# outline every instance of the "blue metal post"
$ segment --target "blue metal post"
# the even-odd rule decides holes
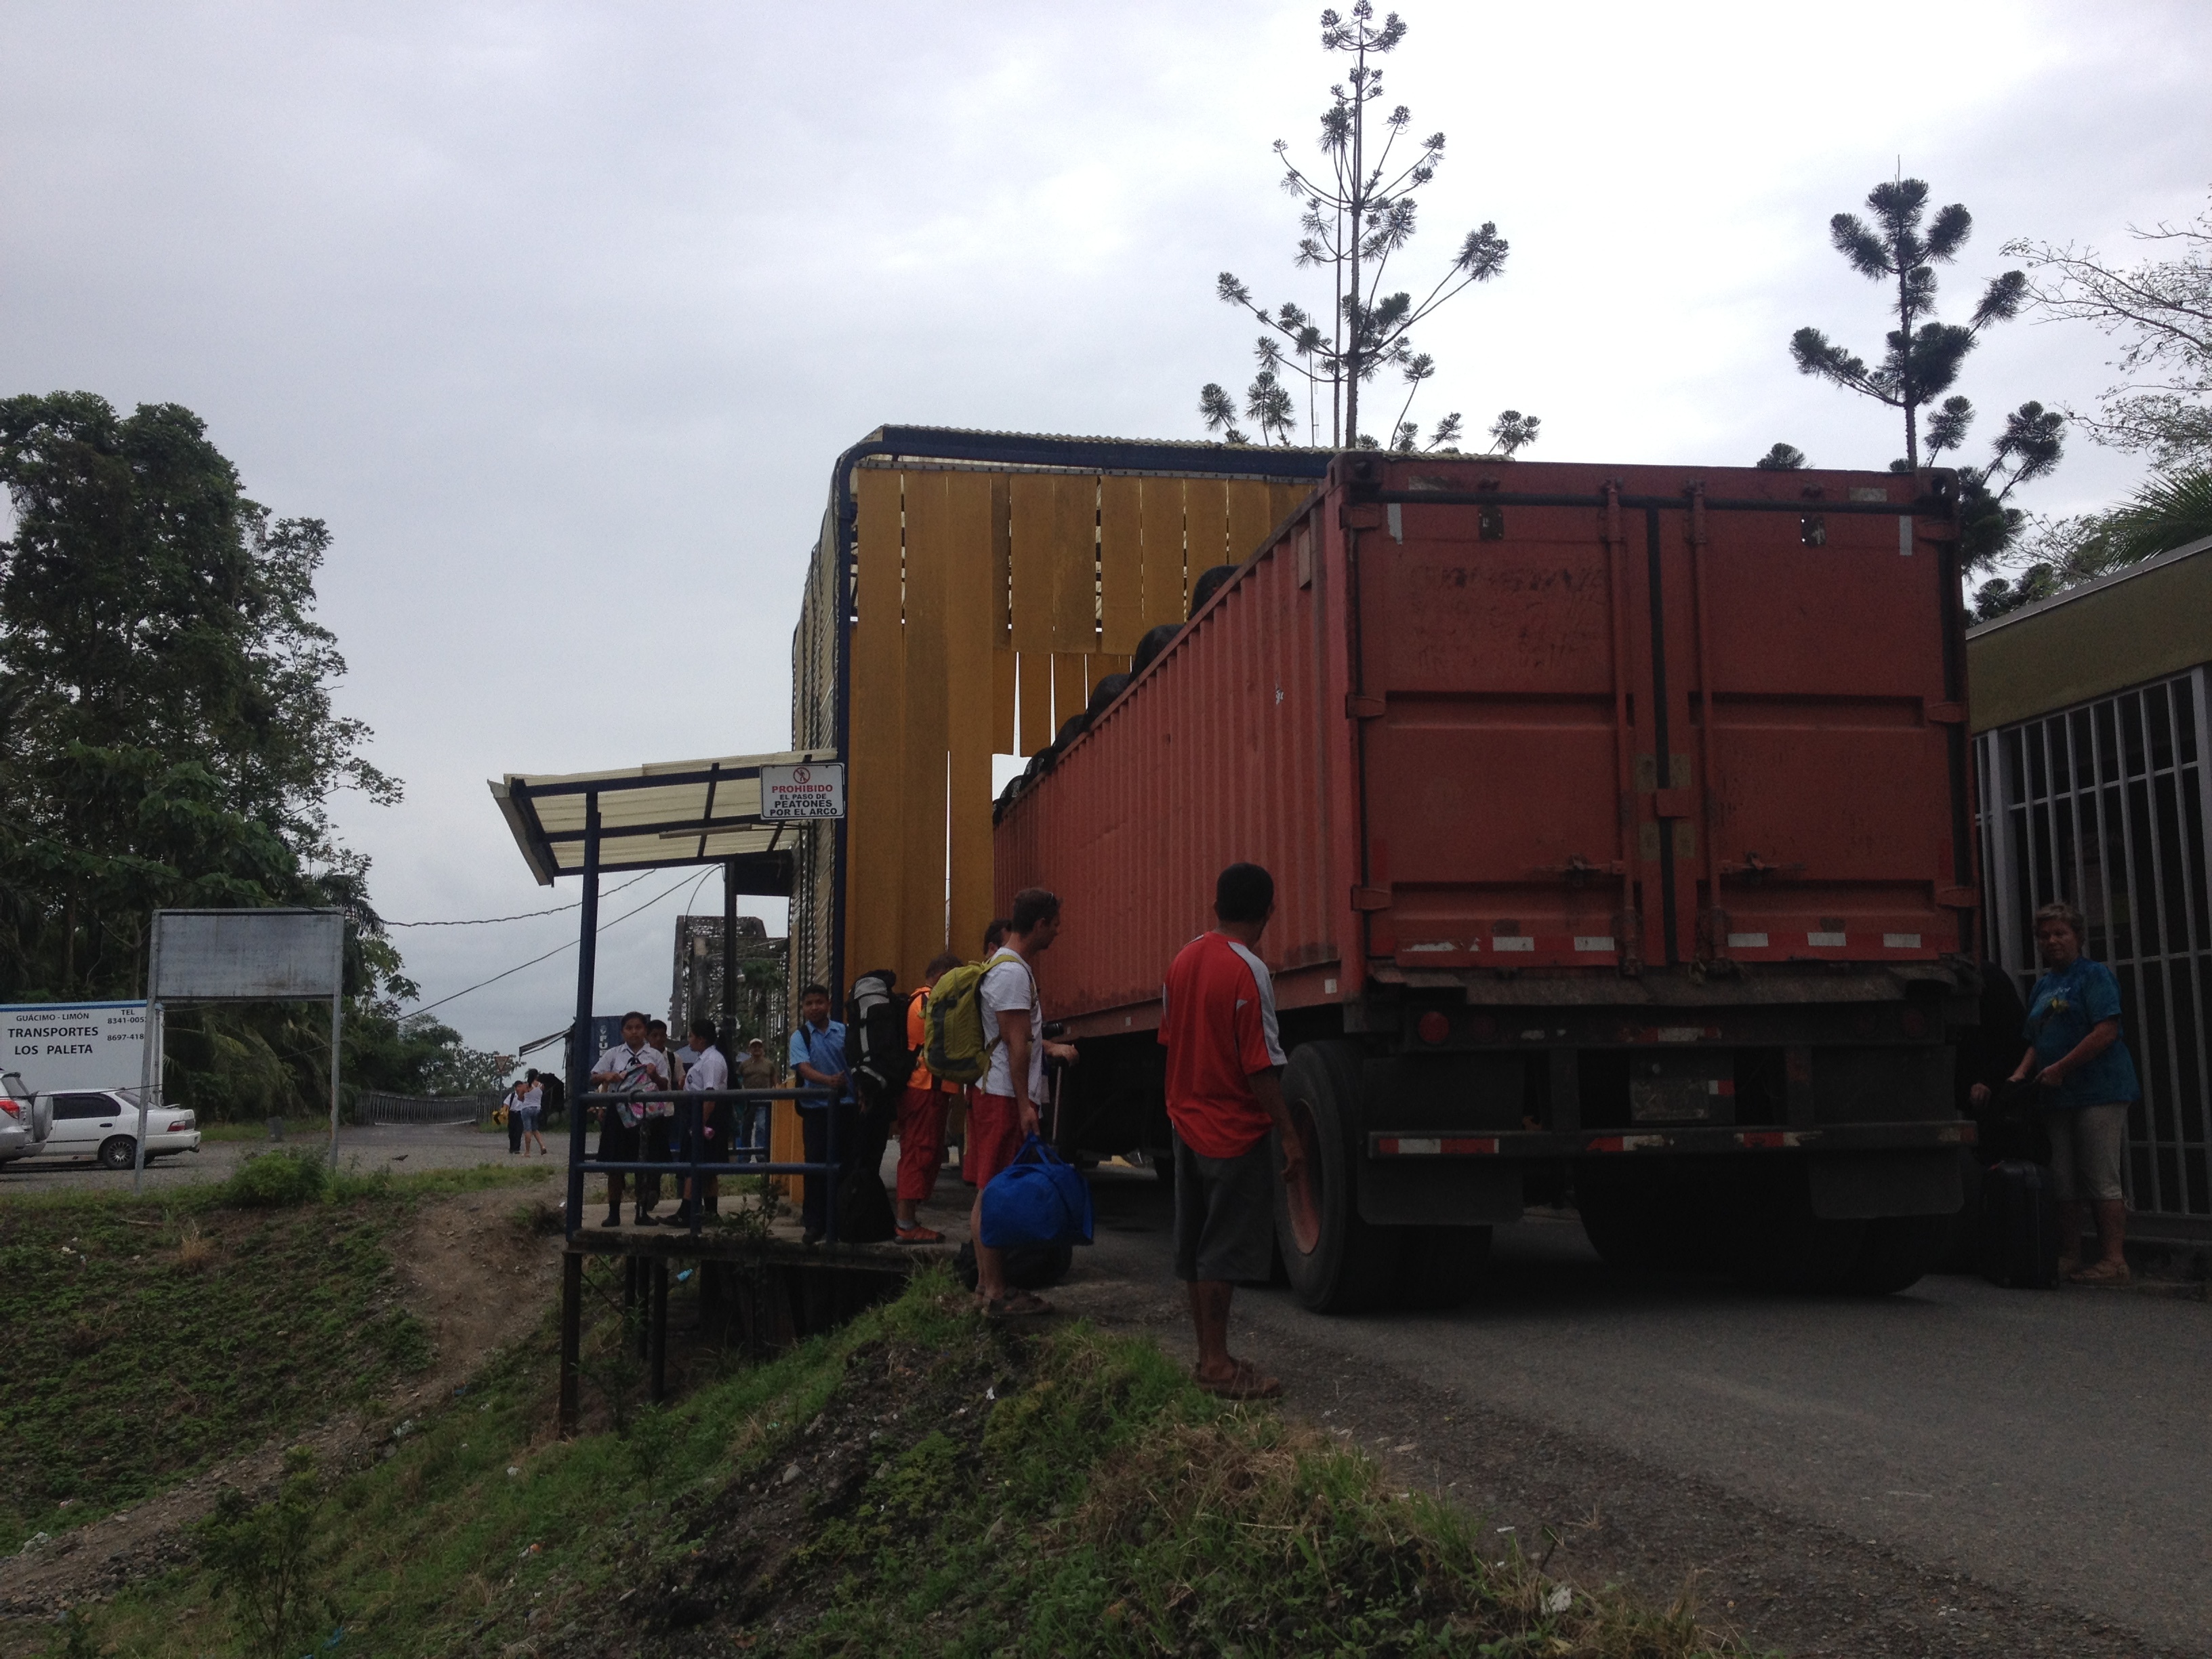
[[[833,1246],[838,1242],[838,1192],[841,1173],[838,1159],[837,1131],[837,1105],[836,1091],[831,1090],[831,1097],[825,1106],[825,1160],[828,1165],[824,1215],[824,1240]]]
[[[589,1091],[590,1068],[596,1057],[586,1052],[592,1036],[596,942],[598,927],[600,823],[597,791],[586,795],[586,820],[576,1010],[568,1048],[569,1166],[566,1221],[568,1236],[572,1239],[580,1227],[584,1200],[584,1173],[586,1109],[581,1100]]]

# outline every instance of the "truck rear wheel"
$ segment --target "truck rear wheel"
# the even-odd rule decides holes
[[[1402,1252],[1390,1301],[1400,1308],[1443,1310],[1458,1307],[1475,1294],[1486,1268],[1493,1240],[1491,1226],[1424,1226],[1403,1230]]]
[[[1749,1282],[1767,1289],[1809,1292],[1832,1291],[1847,1287],[1868,1235],[1868,1224],[1858,1220],[1823,1218],[1814,1214],[1802,1169],[1771,1171],[1773,1178],[1748,1193],[1741,1243],[1742,1276]]]
[[[1291,1053],[1282,1084],[1285,1104],[1302,1145],[1306,1174],[1297,1190],[1279,1185],[1276,1200],[1277,1233],[1291,1285],[1304,1307],[1327,1313],[1356,1312],[1378,1305],[1389,1291],[1404,1241],[1399,1231],[1371,1226],[1359,1217],[1355,1182],[1361,1150],[1356,1142],[1360,1058],[1352,1044],[1329,1041],[1305,1043]]]
[[[1881,1296],[1896,1293],[1911,1286],[1938,1264],[1948,1247],[1955,1218],[1950,1215],[1885,1217],[1867,1223],[1861,1249],[1844,1280],[1845,1288],[1859,1294]]]

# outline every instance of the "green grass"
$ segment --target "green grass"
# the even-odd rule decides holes
[[[216,1121],[202,1119],[198,1125],[204,1141],[270,1143],[265,1121]],[[329,1133],[329,1121],[326,1116],[319,1118],[291,1118],[285,1120],[285,1145],[295,1146],[302,1142],[319,1142],[326,1145]]]
[[[1073,1324],[1032,1338],[985,1324],[938,1274],[899,1299],[769,1364],[738,1367],[677,1404],[562,1443],[550,1435],[552,1367],[545,1343],[514,1353],[398,1443],[387,1460],[331,1483],[319,1523],[331,1558],[323,1584],[346,1613],[342,1654],[685,1655],[731,1650],[805,1656],[1407,1654],[1662,1659],[1738,1650],[1701,1636],[1688,1609],[1651,1610],[1596,1586],[1564,1595],[1516,1555],[1485,1559],[1495,1534],[1443,1504],[1391,1489],[1378,1465],[1267,1408],[1233,1408],[1201,1395],[1152,1344]],[[202,1571],[185,1567],[123,1594],[99,1615],[100,1642],[116,1654],[237,1651]],[[620,1351],[609,1321],[591,1334],[601,1369]]]
[[[388,1241],[421,1200],[510,1183],[515,1176],[497,1167],[394,1177],[339,1177],[326,1202],[243,1211],[228,1203],[227,1184],[208,1183],[145,1196],[63,1192],[13,1197],[0,1211],[0,1331],[6,1332],[6,1384],[0,1391],[0,1551],[133,1504],[222,1458],[313,1425],[422,1368],[429,1356],[422,1325],[398,1304]]]

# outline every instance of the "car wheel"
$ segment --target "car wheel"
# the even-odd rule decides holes
[[[1285,1104],[1304,1149],[1304,1176],[1297,1190],[1278,1182],[1276,1200],[1277,1233],[1290,1282],[1301,1304],[1314,1312],[1352,1313],[1378,1305],[1390,1288],[1404,1241],[1400,1231],[1368,1224],[1358,1214],[1355,1181],[1361,1150],[1358,1143],[1360,1056],[1354,1046],[1339,1041],[1304,1043],[1292,1053],[1282,1082]]]
[[[97,1153],[99,1163],[105,1168],[119,1170],[132,1168],[135,1162],[135,1143],[131,1136],[117,1135],[109,1138],[101,1144]]]

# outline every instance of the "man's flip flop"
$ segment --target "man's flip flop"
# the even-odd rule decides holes
[[[1048,1316],[1056,1311],[1051,1304],[1027,1291],[1018,1291],[1001,1300],[986,1303],[986,1314],[993,1319],[1001,1319]]]
[[[896,1228],[896,1241],[902,1243],[917,1244],[944,1243],[944,1236],[940,1231],[923,1226],[908,1227],[900,1226]]]
[[[1233,1401],[1245,1401],[1277,1399],[1281,1396],[1284,1389],[1279,1380],[1261,1376],[1255,1368],[1248,1363],[1239,1361],[1236,1371],[1228,1378],[1212,1382],[1199,1376],[1194,1377],[1201,1390],[1214,1396]]]

